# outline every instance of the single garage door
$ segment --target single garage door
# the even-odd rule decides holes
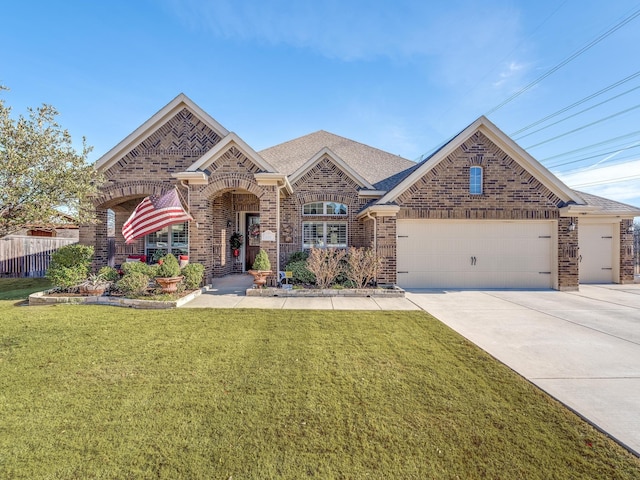
[[[613,259],[614,255],[613,246],[613,224],[588,224],[579,223],[578,227],[579,247],[579,279],[580,283],[613,283]]]
[[[443,221],[397,220],[397,277],[398,285],[405,288],[553,288],[553,268],[554,222]]]

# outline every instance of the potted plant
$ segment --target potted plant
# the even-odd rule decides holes
[[[90,274],[84,282],[80,284],[79,289],[81,293],[94,296],[100,296],[104,294],[110,283],[100,274]]]
[[[251,270],[247,271],[254,277],[254,284],[259,287],[264,286],[266,282],[267,278],[271,273],[271,265],[267,254],[265,250],[261,248],[256,257]]]
[[[230,246],[232,250],[233,254],[234,257],[238,257],[240,253],[240,249],[243,243],[243,236],[240,232],[235,232],[231,235],[230,240]]]
[[[184,277],[180,275],[180,268],[177,258],[172,254],[168,254],[162,258],[162,262],[155,268],[155,280],[161,287],[163,293],[173,293],[177,291],[177,287]]]

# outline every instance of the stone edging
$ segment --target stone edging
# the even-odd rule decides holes
[[[405,291],[397,286],[391,288],[351,289],[293,289],[289,290],[280,288],[251,288],[246,290],[246,296],[273,297],[372,297],[401,298],[405,298]]]
[[[89,304],[106,305],[130,308],[149,309],[167,309],[179,307],[199,296],[206,288],[194,291],[187,295],[176,300],[168,301],[133,299],[119,297],[101,296],[80,296],[76,297],[52,296],[46,296],[44,292],[37,292],[29,295],[29,306],[42,305],[69,304]]]

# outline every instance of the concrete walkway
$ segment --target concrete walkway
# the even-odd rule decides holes
[[[236,308],[320,310],[324,309],[335,310],[420,310],[420,307],[405,298],[363,297],[306,297],[302,298],[290,297],[251,297],[245,296],[245,291],[253,285],[253,279],[251,275],[232,275],[214,279],[210,290],[197,297],[192,301],[182,306],[181,308]]]
[[[406,294],[409,299],[535,384],[640,456],[640,285],[582,285],[579,292],[535,291],[442,291],[414,290]]]

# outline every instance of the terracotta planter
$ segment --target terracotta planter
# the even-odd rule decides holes
[[[103,284],[96,285],[82,285],[80,288],[80,293],[92,296],[99,296],[103,295],[106,290],[107,285]]]
[[[267,280],[268,276],[272,274],[272,271],[253,270],[249,270],[248,273],[250,273],[254,278],[254,283],[257,287],[261,287],[265,285]]]
[[[163,293],[176,293],[178,284],[183,280],[184,276],[179,276],[177,277],[159,277],[154,279],[161,287]]]

